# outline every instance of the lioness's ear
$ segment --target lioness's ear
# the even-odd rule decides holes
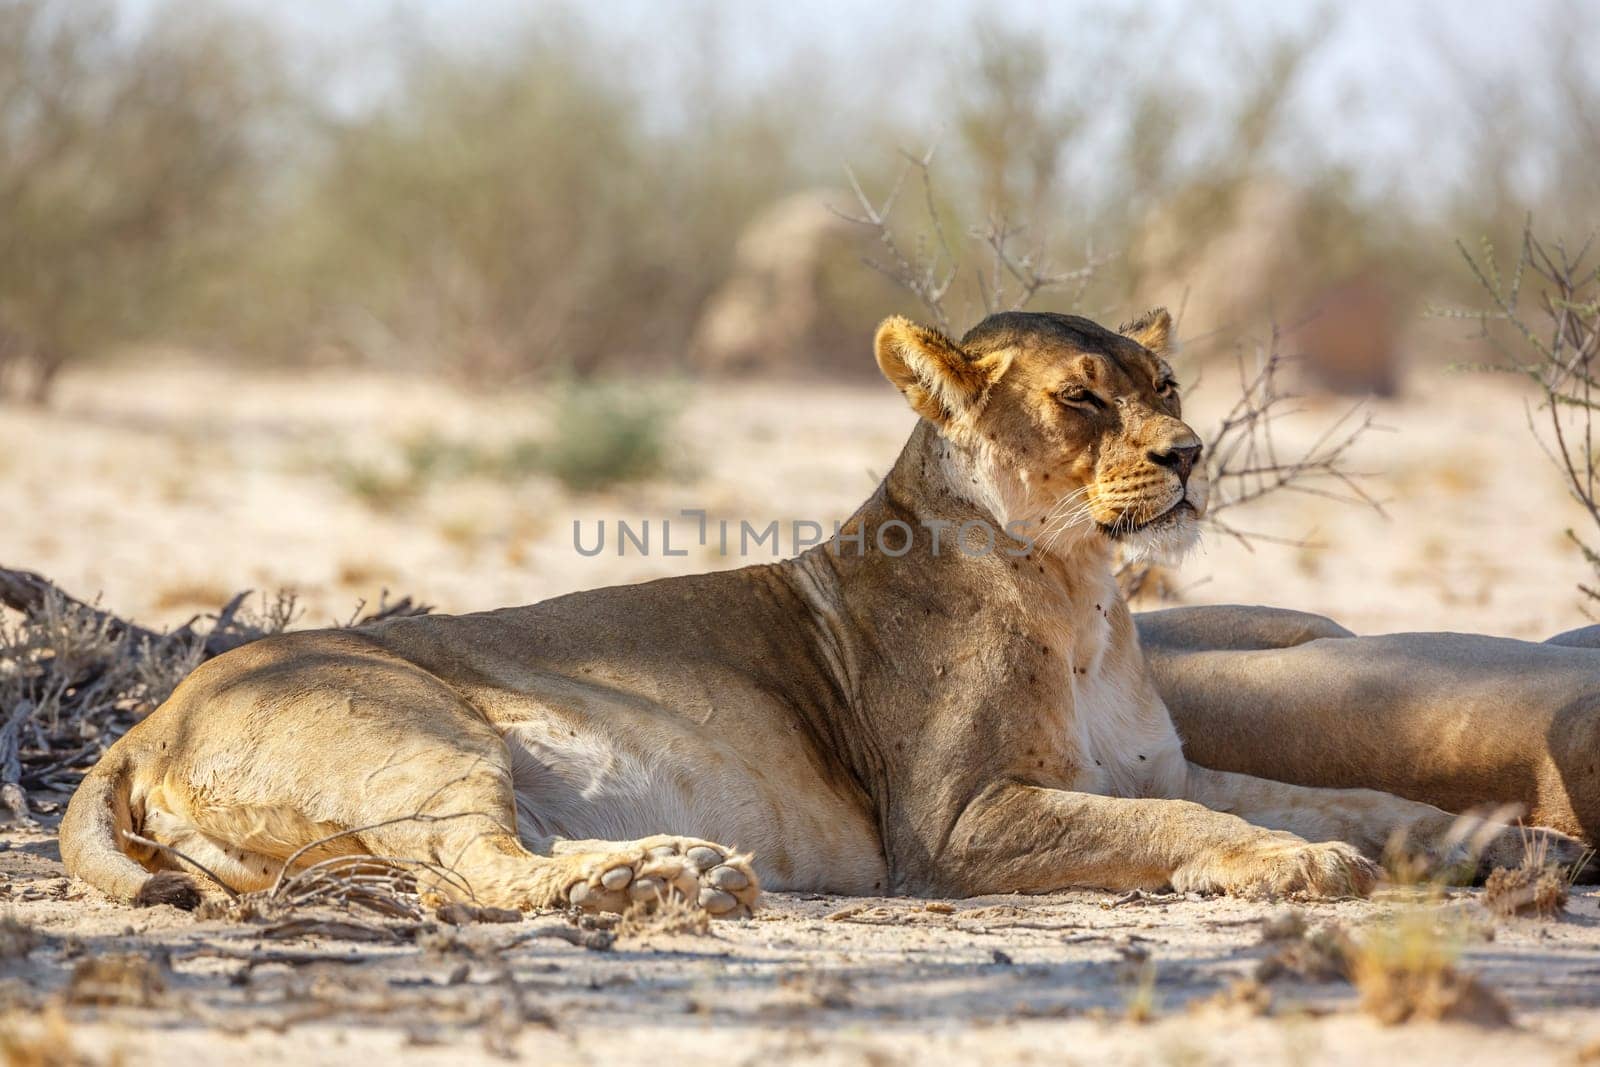
[[[1165,308],[1157,308],[1148,312],[1134,322],[1119,327],[1118,333],[1138,343],[1156,355],[1168,355],[1170,350],[1172,318]]]
[[[944,425],[968,412],[980,402],[1000,369],[992,359],[974,360],[941,332],[915,323],[901,316],[891,316],[882,322],[875,336],[875,354],[880,370],[902,393],[914,411],[938,425]]]

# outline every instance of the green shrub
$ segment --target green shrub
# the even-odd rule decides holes
[[[668,435],[677,413],[674,402],[660,393],[620,384],[574,384],[563,388],[557,398],[550,437],[541,442],[527,442],[508,453],[508,463],[514,469],[534,469],[549,474],[576,492],[594,491],[618,484],[649,479],[666,472]]]
[[[152,16],[146,29],[132,34],[107,0],[10,0],[0,4],[0,392],[42,400],[62,365],[128,342],[190,338],[219,271],[241,250],[267,177],[261,142],[267,122],[287,99],[271,40],[214,11],[185,11],[182,18]]]
[[[550,424],[544,433],[517,435],[496,444],[478,444],[449,438],[431,431],[404,439],[394,463],[338,460],[330,468],[334,477],[346,491],[377,511],[395,511],[411,503],[431,485],[466,478],[518,482],[534,476],[550,476],[575,493],[597,492],[620,484],[644,481],[670,473],[671,432],[681,406],[677,392],[655,384],[570,380],[552,390]]]

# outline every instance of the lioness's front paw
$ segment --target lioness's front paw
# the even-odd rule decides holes
[[[1382,873],[1378,865],[1344,842],[1310,843],[1287,834],[1273,834],[1268,839],[1226,856],[1200,858],[1173,873],[1173,887],[1181,891],[1218,891],[1241,896],[1278,896],[1295,894],[1318,897],[1367,896]]]
[[[700,906],[716,918],[736,918],[749,915],[761,891],[748,856],[739,855],[720,845],[688,838],[661,836],[638,841],[627,851],[584,857],[584,875],[567,890],[568,902],[587,911],[620,912],[631,905],[649,908],[673,898]]]

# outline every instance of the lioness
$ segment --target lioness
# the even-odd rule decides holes
[[[1184,738],[1189,758],[1211,768],[1259,774],[1307,785],[1376,787],[1451,810],[1511,804],[1533,822],[1600,844],[1600,625],[1558,635],[1543,643],[1461,633],[1409,633],[1361,636],[1322,616],[1273,608],[1222,605],[1174,608],[1135,616],[1142,644],[1157,686]],[[1584,876],[1600,879],[1600,869],[1592,864]]]
[[[680,893],[720,916],[746,913],[763,884],[772,889],[947,896],[1084,887],[1364,894],[1380,872],[1374,861],[1395,832],[1447,862],[1460,845],[1444,810],[1365,789],[1310,789],[1191,765],[1149,674],[1111,568],[1114,546],[1181,547],[1191,542],[1208,497],[1199,438],[1184,422],[1165,352],[1171,319],[1159,310],[1116,332],[1071,315],[1006,313],[989,317],[958,342],[898,316],[875,335],[877,365],[922,418],[886,479],[834,540],[781,563],[574,594],[525,608],[395,620],[360,631],[298,632],[259,641],[205,664],[109,751],[77,790],[61,828],[62,854],[71,872],[121,899],[194,903],[198,894],[174,849],[238,891],[266,885],[301,847],[348,830],[299,860],[342,851],[429,862],[431,893],[520,909],[567,905],[607,911]],[[1491,826],[1488,862],[1521,854],[1518,834]]]

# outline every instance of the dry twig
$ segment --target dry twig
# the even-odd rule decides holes
[[[1597,479],[1594,415],[1600,404],[1600,382],[1595,361],[1600,354],[1600,256],[1593,256],[1594,234],[1573,252],[1562,242],[1546,243],[1534,235],[1531,218],[1525,224],[1518,252],[1508,277],[1501,272],[1493,246],[1486,241],[1477,254],[1458,244],[1467,266],[1492,303],[1486,310],[1440,312],[1447,317],[1469,317],[1478,321],[1481,333],[1506,359],[1484,369],[1519,374],[1537,386],[1539,399],[1526,404],[1527,425],[1563,478],[1567,491],[1587,512],[1595,533],[1600,531],[1600,483]],[[1578,587],[1589,600],[1600,600],[1600,548],[1571,528],[1565,532],[1590,566],[1596,578]],[[1509,341],[1491,328],[1495,322],[1509,325]]]
[[[1281,352],[1281,335],[1274,325],[1269,346],[1256,352],[1253,369],[1242,349],[1238,357],[1240,395],[1206,442],[1204,454],[1212,491],[1206,518],[1209,525],[1249,548],[1252,541],[1283,541],[1278,537],[1236,529],[1221,514],[1282,490],[1370,507],[1382,513],[1382,505],[1359,484],[1365,475],[1349,468],[1350,450],[1363,435],[1375,428],[1372,416],[1358,403],[1328,425],[1309,447],[1295,454],[1285,454],[1274,434],[1274,423],[1296,411],[1297,396],[1284,385],[1284,372],[1293,358]]]
[[[937,328],[947,334],[960,335],[947,304],[949,295],[963,269],[963,250],[952,242],[938,206],[933,170],[936,146],[919,155],[903,153],[903,163],[885,198],[875,203],[866,193],[852,169],[846,170],[859,214],[837,213],[842,219],[873,231],[884,253],[884,260],[865,259],[865,263],[916,296]],[[967,241],[981,249],[989,260],[987,271],[973,267],[971,271],[984,314],[1025,309],[1041,291],[1070,289],[1069,303],[1077,303],[1106,259],[1096,259],[1091,252],[1084,267],[1062,272],[1050,268],[1042,242],[1020,252],[1017,244],[1028,237],[1029,227],[1011,224],[1003,215],[991,213],[985,225],[967,230]],[[912,176],[921,191],[924,233],[918,236],[916,248],[908,251],[895,231],[894,216]]]
[[[1282,352],[1282,334],[1274,324],[1266,346],[1257,346],[1252,357],[1241,345],[1236,359],[1240,394],[1205,442],[1203,454],[1211,489],[1204,524],[1252,551],[1256,542],[1309,547],[1312,541],[1242,528],[1223,516],[1272,494],[1293,493],[1369,507],[1383,515],[1383,505],[1361,485],[1368,474],[1351,467],[1352,449],[1367,433],[1377,428],[1371,413],[1359,402],[1329,423],[1307,448],[1287,449],[1274,431],[1280,419],[1302,413],[1300,398],[1286,383],[1297,357]],[[1132,599],[1150,587],[1161,564],[1143,558],[1121,562],[1117,577],[1125,595]]]

